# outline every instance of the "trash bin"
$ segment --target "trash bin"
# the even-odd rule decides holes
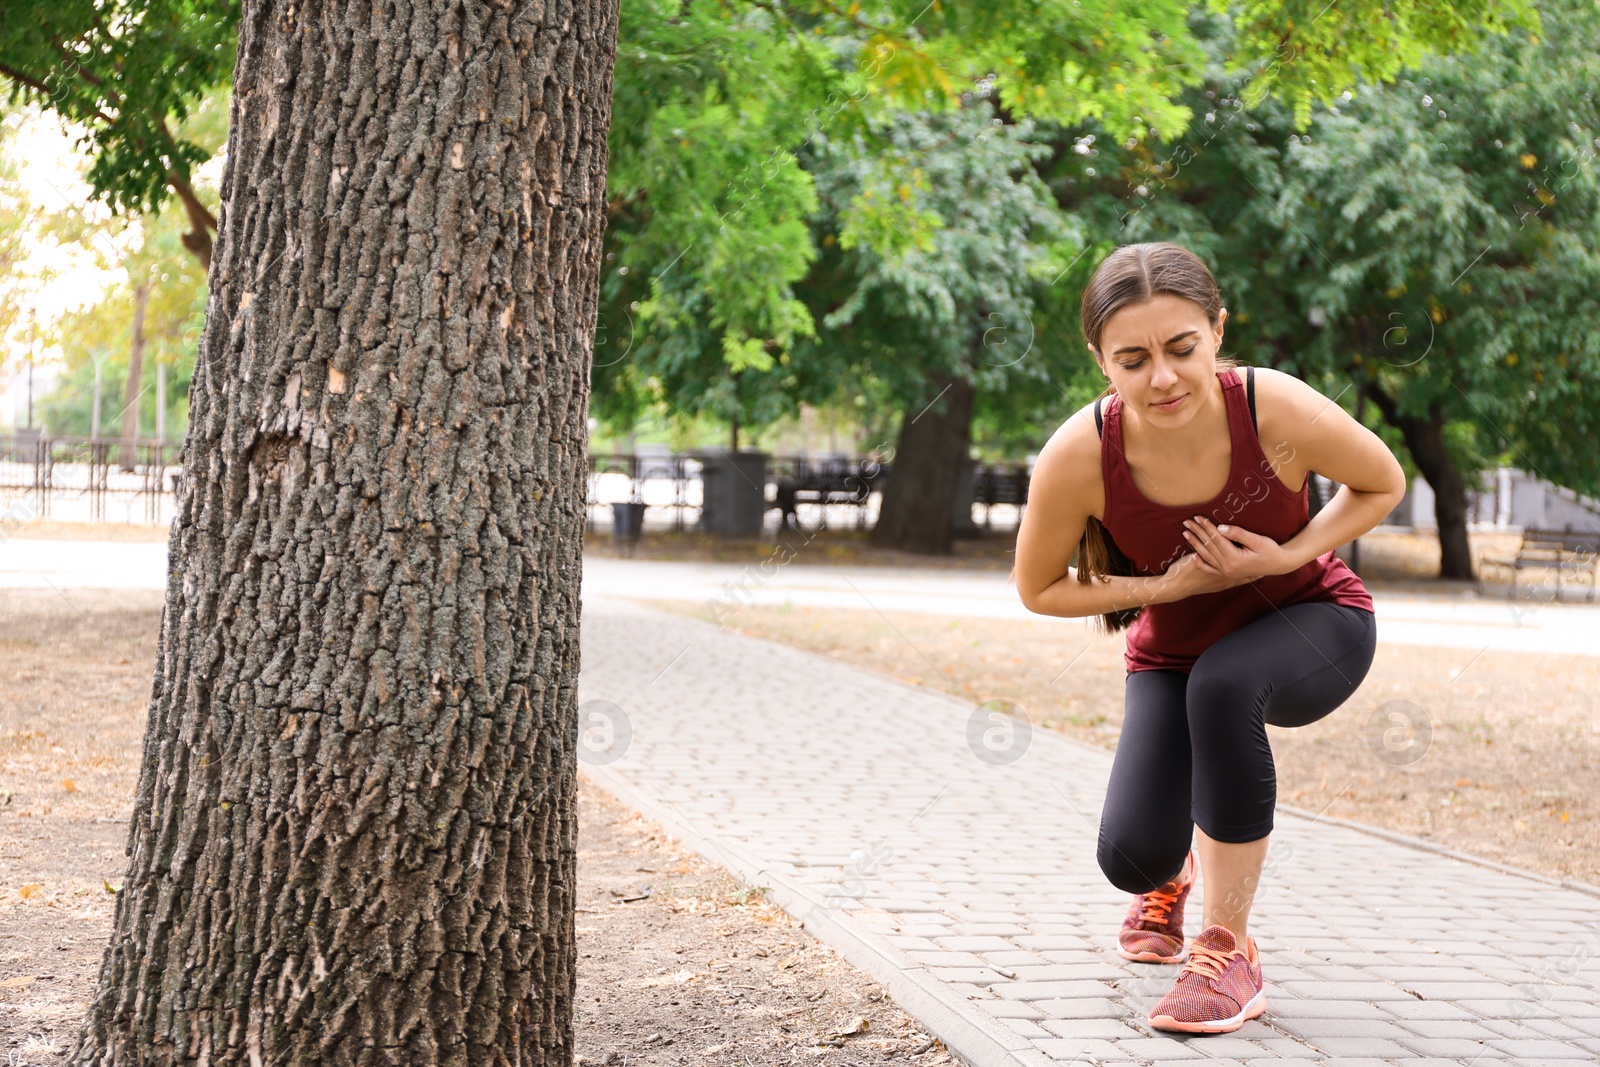
[[[612,503],[614,540],[618,547],[631,554],[631,550],[641,536],[643,516],[647,505],[642,502]]]
[[[768,506],[765,496],[767,453],[756,451],[727,452],[720,449],[708,449],[694,454],[702,465],[702,511],[698,529],[726,536],[755,536],[761,532]]]

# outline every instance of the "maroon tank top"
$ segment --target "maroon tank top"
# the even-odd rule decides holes
[[[1159,575],[1190,547],[1183,536],[1183,519],[1202,514],[1215,523],[1233,525],[1284,543],[1309,522],[1308,487],[1292,492],[1277,476],[1256,434],[1245,390],[1237,372],[1228,367],[1216,375],[1223,386],[1232,449],[1230,473],[1224,488],[1210,501],[1179,506],[1154,503],[1137,488],[1127,466],[1123,441],[1120,396],[1113,394],[1104,404],[1101,452],[1105,497],[1103,525],[1139,575]],[[1126,632],[1125,663],[1128,671],[1166,669],[1188,673],[1200,654],[1219,638],[1277,608],[1308,601],[1329,601],[1373,611],[1373,600],[1359,577],[1332,550],[1290,573],[1262,577],[1250,583],[1173,602],[1146,605]]]

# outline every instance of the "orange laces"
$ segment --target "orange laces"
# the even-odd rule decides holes
[[[1165,923],[1182,890],[1177,887],[1184,871],[1180,870],[1179,876],[1167,884],[1175,888],[1168,892],[1162,886],[1142,895],[1140,921],[1144,922]],[[1184,869],[1188,869],[1189,865],[1187,856]]]
[[[1169,914],[1177,899],[1177,893],[1167,893],[1157,888],[1143,895],[1140,919],[1144,921],[1162,923],[1167,921]]]
[[[1196,943],[1191,945],[1190,957],[1182,973],[1197,972],[1214,981],[1219,979],[1233,957],[1242,953],[1237,949],[1227,952],[1217,949],[1209,948]]]

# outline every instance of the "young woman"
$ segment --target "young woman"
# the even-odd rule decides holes
[[[1036,613],[1065,617],[1102,616],[1108,629],[1127,629],[1125,714],[1099,831],[1097,861],[1112,884],[1135,895],[1118,938],[1124,958],[1167,963],[1184,958],[1183,904],[1203,871],[1204,919],[1173,989],[1149,1013],[1152,1027],[1185,1032],[1228,1032],[1266,1010],[1261,966],[1247,920],[1273,825],[1276,782],[1266,725],[1297,727],[1323,718],[1352,696],[1370,668],[1377,637],[1368,590],[1333,550],[1376,526],[1404,496],[1404,472],[1386,446],[1333,402],[1289,374],[1218,360],[1226,314],[1213,275],[1191,251],[1165,242],[1120,246],[1095,271],[1082,300],[1082,330],[1109,387],[1055,432],[1038,457],[1016,549],[1015,579],[1023,604]],[[1308,522],[1307,480],[1313,470],[1341,484],[1331,501]]]

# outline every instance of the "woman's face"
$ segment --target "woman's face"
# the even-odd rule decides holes
[[[1215,330],[1209,325],[1204,310],[1190,299],[1162,293],[1148,301],[1124,306],[1111,316],[1102,332],[1100,352],[1090,349],[1122,399],[1125,409],[1132,409],[1140,419],[1149,418],[1156,424],[1175,428],[1188,423],[1208,400],[1215,385],[1215,360],[1222,338],[1227,309],[1221,310]]]

